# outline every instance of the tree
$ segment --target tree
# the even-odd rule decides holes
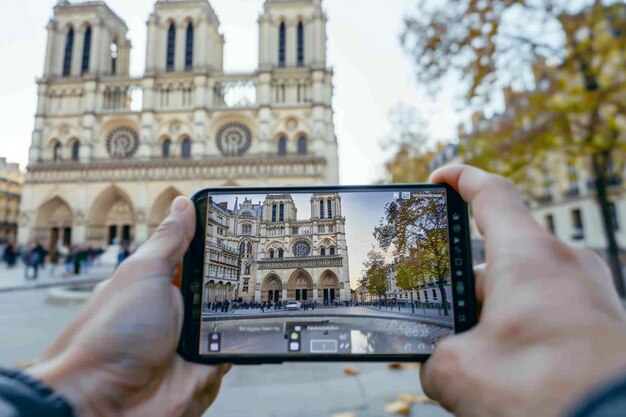
[[[395,153],[390,161],[385,164],[391,183],[407,183],[424,182],[428,179],[429,173],[428,165],[437,152],[428,149],[428,138],[427,134],[428,126],[425,118],[420,115],[415,107],[398,102],[387,114],[391,132],[380,142],[383,150],[393,149]]]
[[[626,6],[621,1],[579,0],[457,0],[454,7],[438,0],[419,0],[419,12],[405,19],[405,29],[400,41],[414,60],[418,80],[434,90],[451,76],[459,77],[464,84],[464,103],[474,106],[494,102],[498,92],[505,88],[511,88],[524,96],[520,111],[494,132],[481,133],[475,142],[466,146],[470,162],[494,170],[519,180],[529,163],[554,152],[585,157],[594,176],[594,185],[608,247],[609,262],[621,297],[626,295],[615,234],[607,184],[616,172],[611,172],[616,156],[625,149],[626,111],[625,53],[626,47]]]
[[[445,194],[439,193],[431,194],[412,198],[408,200],[391,201],[385,208],[385,214],[380,223],[375,229],[374,235],[383,250],[392,250],[396,267],[396,284],[405,290],[412,291],[427,283],[436,283],[442,295],[444,314],[448,315],[447,306],[447,300],[444,285],[450,278],[450,258],[448,248],[448,229],[446,199]]]
[[[366,260],[364,263],[365,272],[361,284],[368,290],[369,294],[381,297],[386,295],[387,289],[387,278],[389,271],[389,267],[385,261],[384,255],[372,248],[373,249],[368,252]]]

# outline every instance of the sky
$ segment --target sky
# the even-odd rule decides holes
[[[380,142],[389,132],[387,117],[388,110],[400,102],[415,106],[430,122],[430,135],[433,140],[450,141],[456,137],[456,128],[463,116],[455,111],[455,85],[446,86],[436,100],[430,99],[416,83],[410,60],[404,54],[399,43],[403,16],[415,7],[417,0],[324,0],[323,4],[328,16],[328,60],[334,71],[334,103],[336,132],[339,142],[340,164],[340,183],[345,184],[369,184],[384,177],[384,165],[390,151],[381,151]],[[45,27],[52,14],[52,9],[57,0],[2,0],[0,4],[0,108],[0,155],[24,167],[27,162],[36,105],[36,78],[42,76],[46,39]],[[262,9],[263,0],[210,0],[221,21],[221,30],[226,39],[225,71],[254,71],[258,60],[258,38],[257,19]],[[146,22],[155,0],[108,0],[108,4],[127,22],[133,47],[131,58],[131,74],[138,77],[142,74],[145,62]]]
[[[364,263],[368,252],[374,247],[378,248],[377,242],[373,235],[374,229],[379,223],[384,214],[385,205],[392,200],[394,196],[392,191],[386,191],[373,193],[353,192],[341,193],[341,201],[342,213],[346,220],[346,240],[348,248],[351,288],[357,288],[358,282],[362,275]],[[297,220],[308,220],[311,216],[311,193],[291,193],[292,198],[297,209]],[[246,198],[250,198],[254,204],[264,201],[266,195],[241,195],[231,195],[215,196],[215,203],[228,202],[228,208],[232,210],[236,197],[240,204]]]

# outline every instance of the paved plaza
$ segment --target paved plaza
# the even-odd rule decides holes
[[[387,364],[305,363],[290,363],[281,365],[247,366],[235,366],[225,378],[218,398],[204,417],[236,417],[243,416],[266,417],[331,417],[336,413],[354,411],[358,417],[384,417],[385,402],[394,399],[401,393],[421,394],[418,371],[414,369],[401,371],[390,369]],[[83,304],[77,303],[58,304],[49,302],[49,288],[35,289],[0,292],[0,365],[9,366],[32,361],[45,349],[78,312]],[[442,417],[450,415],[435,405],[415,405],[412,416]],[[6,288],[10,285],[14,287],[22,281],[21,271],[15,270],[9,274],[4,267],[0,272],[0,285]],[[345,376],[343,369],[353,365],[360,370],[356,377]],[[42,283],[57,280],[42,277]],[[240,401],[248,397],[251,401]]]

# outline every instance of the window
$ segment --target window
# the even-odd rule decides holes
[[[284,256],[284,251],[281,247],[278,251],[278,258],[283,258]]]
[[[90,57],[91,41],[92,35],[92,31],[91,27],[87,27],[84,36],[83,52],[81,70],[81,74],[85,74],[89,71]]]
[[[550,233],[555,234],[556,232],[554,217],[552,214],[549,214],[545,216],[545,222],[546,228]]]
[[[175,25],[173,23],[169,25],[167,41],[166,65],[166,71],[170,72],[174,71],[175,53],[176,31]]]
[[[278,143],[278,154],[281,156],[283,156],[287,154],[287,139],[284,137],[280,137]]]
[[[331,246],[329,249],[329,255],[335,255],[335,247]]]
[[[428,302],[429,301],[428,296],[428,292],[425,290],[424,292],[425,302]]]
[[[302,136],[298,139],[298,154],[302,155],[306,155],[307,153],[307,141],[306,137]]]
[[[619,230],[619,221],[616,206],[617,205],[613,202],[608,202],[608,206],[611,222],[614,230]]]
[[[250,264],[246,264],[245,269],[245,274],[248,275],[249,275],[251,270],[251,266]]]
[[[242,224],[242,234],[245,235],[251,235],[252,233],[252,225],[250,224]]]
[[[163,141],[162,146],[162,156],[163,158],[167,158],[170,156],[171,148],[171,140],[169,139],[167,139]]]
[[[274,249],[270,249],[269,252],[269,256],[270,258],[274,258],[275,253]]]
[[[57,161],[61,160],[61,152],[62,148],[60,143],[59,142],[55,142],[55,143],[53,146],[53,160],[56,161]]]
[[[277,210],[277,206],[278,205],[274,204],[272,206],[272,222],[276,222],[277,216],[276,217]]]
[[[582,213],[580,209],[575,209],[571,211],[572,223],[574,231],[572,239],[576,240],[580,240],[584,239],[584,226],[582,217]]]
[[[182,142],[181,147],[181,154],[182,158],[187,159],[191,158],[191,141],[189,138],[185,138]]]
[[[281,67],[285,67],[286,63],[286,27],[284,22],[282,22],[279,28],[279,66]]]
[[[321,248],[320,253],[321,256],[325,256],[326,254],[326,252],[325,248]]]
[[[323,200],[319,202],[320,210],[320,218],[323,219],[324,217],[324,202]]]
[[[437,293],[435,289],[432,289],[432,295],[433,299],[437,300],[436,299],[438,298]]]
[[[194,30],[191,21],[188,25],[186,35],[185,63],[185,70],[190,71],[193,67],[193,59],[194,37]]]
[[[304,26],[302,22],[299,22],[297,30],[297,65],[300,67],[304,66]]]
[[[118,51],[118,47],[116,42],[112,43],[110,47],[111,61],[111,74],[114,75],[117,73],[117,67]]]
[[[67,35],[66,40],[65,49],[64,51],[63,70],[62,74],[65,78],[71,74],[72,56],[73,49],[74,43],[74,29],[70,28]]]
[[[279,220],[280,222],[284,221],[284,203],[280,203],[279,210]]]
[[[327,210],[328,218],[332,218],[333,214],[331,213],[333,212],[332,207],[332,202],[331,200],[327,200]]]
[[[326,228],[325,225],[318,225],[318,233],[324,233],[326,232]]]
[[[71,160],[74,161],[79,161],[80,155],[79,156],[80,150],[80,143],[79,141],[75,141],[72,145],[71,152]]]

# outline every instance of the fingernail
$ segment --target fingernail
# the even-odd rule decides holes
[[[177,197],[174,201],[172,207],[172,213],[180,213],[185,211],[189,206],[189,201],[187,198],[183,197]]]

